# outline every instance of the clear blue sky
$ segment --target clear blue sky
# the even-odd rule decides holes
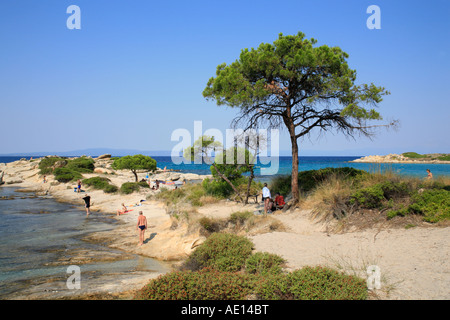
[[[450,53],[450,0],[412,1],[351,0],[285,1],[280,2],[255,0],[225,1],[63,0],[0,1],[0,154],[47,151],[64,151],[99,147],[148,150],[171,150],[177,143],[170,140],[172,131],[181,127],[193,132],[194,121],[203,120],[203,129],[216,128],[224,131],[238,111],[205,100],[201,94],[209,78],[215,75],[216,66],[222,62],[230,63],[237,59],[242,48],[256,47],[263,42],[273,42],[280,34],[294,34],[301,30],[309,38],[317,39],[319,45],[339,46],[350,55],[349,65],[358,72],[357,82],[383,86],[393,93],[380,104],[379,112],[387,119],[399,119],[401,124],[397,131],[383,131],[372,141],[365,138],[350,141],[341,135],[330,135],[301,142],[301,155],[360,155],[410,151],[423,152],[450,152],[450,105],[449,101]],[[368,5],[377,4],[381,10],[381,30],[369,30],[366,25]],[[65,24],[69,16],[65,9],[73,4],[81,8],[81,30],[69,30]],[[280,138],[281,150],[290,150],[290,142],[284,131]]]

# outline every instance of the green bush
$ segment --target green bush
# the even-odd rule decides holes
[[[256,291],[260,299],[267,300],[365,300],[367,297],[367,288],[365,280],[355,277],[346,275],[329,268],[321,267],[305,267],[287,274],[283,274],[268,276],[261,284],[257,286]]]
[[[450,161],[450,155],[443,155],[441,156],[440,156],[436,159],[443,161]]]
[[[195,271],[205,267],[210,267],[222,271],[229,271],[231,272],[238,271],[245,266],[245,262],[252,252],[252,242],[245,237],[239,236],[233,234],[219,233],[213,233],[206,241],[194,250],[185,263],[185,267]]]
[[[235,224],[239,224],[240,225],[244,224],[247,220],[254,216],[254,215],[252,212],[248,211],[243,211],[241,212],[235,212],[230,215],[229,221]]]
[[[410,188],[406,182],[399,182],[386,181],[373,185],[374,186],[367,187],[357,191],[350,196],[350,203],[359,205],[360,207],[372,209],[375,208],[381,208],[384,202],[392,199],[396,199],[409,196],[411,192]]]
[[[56,168],[53,172],[55,179],[59,182],[65,183],[76,180],[81,179],[82,179],[82,175],[78,172],[68,168],[63,167],[61,168]]]
[[[132,193],[140,190],[140,187],[138,183],[132,182],[126,182],[122,184],[120,188],[120,192],[123,194],[130,194]]]
[[[241,274],[229,272],[223,272],[210,268],[206,268],[196,272],[188,271],[171,272],[152,280],[135,294],[135,299],[146,300],[243,300],[251,293],[255,285],[256,277],[246,274]]]
[[[450,191],[443,189],[430,189],[424,191],[421,193],[417,193],[412,196],[412,204],[404,208],[388,212],[388,218],[392,218],[396,216],[404,216],[408,214],[416,214],[423,215],[423,220],[429,222],[435,223],[444,220],[450,219]]]
[[[145,188],[150,188],[150,184],[149,186],[148,182],[144,181],[140,181],[137,183],[140,187]]]
[[[268,274],[280,274],[282,271],[282,266],[285,262],[284,259],[277,255],[265,252],[257,252],[249,257],[246,261],[245,268],[246,272],[252,274],[259,274],[263,275]]]
[[[402,155],[409,158],[416,159],[420,158],[424,158],[428,157],[426,155],[422,155],[415,152],[405,152],[407,153],[403,153]]]
[[[113,193],[118,191],[118,187],[109,183],[111,181],[107,178],[103,177],[91,177],[93,178],[85,179],[83,180],[83,184],[93,188],[95,189],[102,190],[106,193]]]
[[[207,194],[216,197],[222,198],[226,198],[230,196],[233,192],[233,190],[229,184],[225,181],[224,180],[208,179],[208,178],[203,180],[202,185],[202,186]]]
[[[65,164],[67,164],[67,160],[63,158],[55,157],[51,157],[47,158],[43,158],[40,162],[39,164],[40,174],[44,175],[47,174],[51,174],[53,171],[53,166],[54,166],[56,162],[60,161]]]
[[[367,171],[347,167],[335,168],[330,167],[322,169],[303,171],[299,172],[298,174],[299,192],[309,192],[317,187],[322,182],[334,175],[340,176],[344,179],[353,178],[362,178],[368,175]],[[284,196],[291,194],[291,175],[282,175],[274,177],[270,184],[271,195],[278,193]]]
[[[81,158],[77,158],[70,160],[68,160],[66,165],[65,167],[74,171],[76,171],[82,173],[92,173],[94,169],[94,163],[95,163],[93,159],[85,157],[79,157]]]
[[[202,185],[198,184],[199,185],[192,185],[189,190],[187,197],[187,200],[194,206],[202,206],[203,204],[200,199],[207,194],[206,193],[206,192]]]
[[[301,171],[298,175],[299,183],[299,187],[301,191],[308,192],[315,188],[321,183],[327,179],[334,175],[341,177],[344,179],[359,177],[368,175],[367,171],[351,168],[353,167],[347,167],[335,168],[329,167],[324,169],[315,170]]]

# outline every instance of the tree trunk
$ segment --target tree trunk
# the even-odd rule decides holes
[[[236,188],[230,180],[224,175],[219,171],[214,162],[212,164],[214,168],[221,178],[225,180],[232,188],[239,198],[241,202],[244,202],[240,194]]]
[[[290,136],[291,141],[292,157],[292,163],[291,184],[292,202],[293,206],[299,202],[299,196],[298,173],[298,146],[297,139],[295,133],[295,127],[293,122],[287,121],[286,125],[287,125]]]
[[[250,171],[250,176],[248,180],[247,191],[246,190],[245,204],[248,204],[248,200],[250,195],[251,184],[253,179],[254,179],[254,171],[253,166],[251,166]]]
[[[297,140],[295,137],[291,138],[292,148],[292,170],[291,187],[293,199],[293,204],[297,204],[299,201],[299,195],[298,174],[298,147]]]
[[[132,171],[135,176],[135,181],[138,182],[138,178],[137,173],[135,170],[132,170]]]

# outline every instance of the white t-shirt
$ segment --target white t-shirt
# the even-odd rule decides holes
[[[270,191],[267,187],[263,187],[262,192],[262,196],[265,198],[269,197],[270,198],[271,196]]]

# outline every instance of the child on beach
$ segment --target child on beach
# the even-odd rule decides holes
[[[82,180],[78,179],[77,184],[77,192],[80,193],[81,191],[81,181]]]
[[[145,231],[147,228],[147,220],[142,211],[139,211],[139,214],[137,224],[137,229],[139,233],[139,242],[138,246],[139,246],[143,245],[144,241],[144,235]]]

